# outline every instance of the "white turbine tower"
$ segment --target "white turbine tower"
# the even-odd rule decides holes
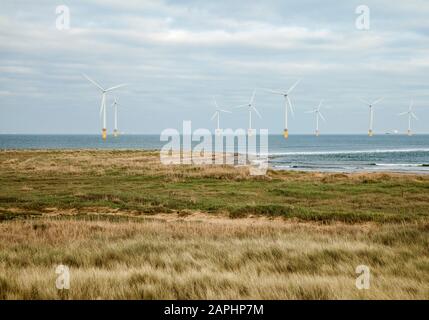
[[[114,98],[114,103],[113,101],[112,106],[114,109],[114,129],[113,133],[114,137],[117,137],[119,135],[118,124],[118,109],[119,103],[118,105],[117,100],[115,96]]]
[[[252,111],[255,111],[259,118],[263,118],[262,117],[254,105],[254,100],[256,92],[256,90],[254,90],[252,95],[250,99],[248,104],[238,106],[235,108],[241,108],[246,107],[248,108],[249,116],[249,123],[248,134],[249,136],[252,135]]]
[[[318,106],[314,109],[306,112],[307,113],[314,113],[316,118],[316,130],[315,132],[316,136],[319,136],[320,133],[319,128],[319,116],[323,121],[327,121],[326,120],[323,115],[320,111],[323,101],[324,100],[321,100]]]
[[[213,96],[214,107],[215,105],[216,110],[211,118],[211,120],[215,119],[217,116],[217,125],[216,134],[219,135],[221,131],[220,126],[220,113],[232,113],[232,112],[221,108],[217,103],[216,99]]]
[[[370,137],[373,136],[373,124],[374,120],[373,111],[373,106],[383,100],[385,98],[380,98],[378,99],[371,103],[372,102],[368,102],[362,99],[361,100],[361,101],[369,106],[370,115],[369,122],[369,129],[368,134]]]
[[[100,117],[102,114],[103,118],[103,122],[102,135],[103,140],[105,140],[107,136],[107,131],[106,120],[107,122],[106,115],[106,96],[107,92],[117,89],[126,85],[127,84],[122,84],[105,89],[102,87],[96,82],[87,76],[87,75],[83,74],[83,76],[95,86],[99,89],[101,90],[102,95],[100,111]]]
[[[411,121],[413,117],[416,120],[418,120],[417,116],[416,116],[412,110],[413,102],[414,101],[411,101],[409,107],[408,111],[399,114],[397,114],[401,116],[404,115],[408,115],[408,126],[407,135],[410,136],[412,135],[411,125]]]
[[[292,115],[294,115],[294,112],[292,104],[290,100],[289,95],[291,93],[301,80],[302,79],[298,79],[287,91],[282,91],[267,89],[269,92],[283,96],[285,101],[285,123],[284,130],[283,135],[284,133],[284,138],[287,139],[289,135],[288,126],[288,109],[290,109]]]

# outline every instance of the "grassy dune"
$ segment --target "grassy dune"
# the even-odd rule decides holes
[[[397,299],[429,299],[429,176],[378,174],[323,174],[269,171],[265,177],[250,176],[246,168],[179,166],[161,166],[157,152],[117,151],[0,151],[0,299],[103,298],[185,299],[202,298],[238,299],[242,298],[265,299]],[[55,289],[55,267],[59,264],[70,266],[72,288],[64,293]],[[355,286],[355,267],[361,264],[369,266],[371,271],[371,286],[369,290],[358,290]]]

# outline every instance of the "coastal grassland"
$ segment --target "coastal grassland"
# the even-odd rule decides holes
[[[276,171],[270,170],[266,176],[250,176],[246,167],[217,166],[167,166],[160,164],[158,152],[140,151],[2,151],[0,155],[0,220],[23,217],[62,210],[77,214],[85,214],[92,211],[101,213],[121,211],[136,215],[147,214],[202,211],[208,213],[222,213],[234,217],[242,217],[250,214],[296,218],[301,220],[327,222],[331,221],[354,222],[376,221],[383,222],[397,222],[427,220],[429,213],[429,177],[424,175],[372,174],[328,174]]]
[[[210,166],[165,166],[160,164],[158,151],[40,151],[0,151],[0,299],[195,299],[400,299],[429,299],[429,177],[421,175],[377,174],[331,174],[273,171],[262,177],[250,176],[246,167]],[[59,263],[69,266],[71,274],[71,289],[59,292],[55,287],[55,268]],[[362,264],[371,268],[370,290],[357,290],[355,268]]]

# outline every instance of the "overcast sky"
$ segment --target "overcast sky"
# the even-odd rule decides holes
[[[358,99],[374,100],[383,95],[387,98],[375,108],[375,131],[406,130],[406,118],[396,114],[407,110],[410,100],[414,98],[415,112],[420,119],[414,123],[415,132],[429,132],[429,0],[394,1],[390,0],[366,1],[265,1],[157,1],[151,0],[35,1],[3,0],[0,9],[0,133],[99,133],[102,127],[99,115],[100,93],[80,74],[85,73],[105,87],[128,83],[127,87],[114,92],[121,105],[119,127],[126,133],[159,133],[166,128],[181,128],[182,120],[192,120],[193,128],[214,128],[212,96],[216,96],[219,104],[226,108],[247,102],[254,88],[288,89],[297,79],[303,78],[290,97],[297,113],[290,123],[290,133],[310,133],[315,129],[313,116],[304,112],[317,105],[320,99],[325,99],[326,108],[321,110],[328,121],[320,126],[324,133],[366,133],[368,125],[368,109]],[[283,129],[283,102],[281,97],[272,95],[259,89],[256,94],[256,106],[264,118],[254,121],[255,128],[268,128],[270,133],[280,133]],[[247,113],[243,110],[233,110],[234,114],[222,116],[221,127],[247,128]],[[370,7],[370,30],[356,29],[356,7],[362,4]],[[56,29],[57,5],[67,5],[70,10],[70,30]],[[108,108],[108,132],[113,130],[113,112]]]

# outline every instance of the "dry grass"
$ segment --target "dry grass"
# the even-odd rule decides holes
[[[59,298],[82,299],[321,299],[429,299],[429,224],[380,225],[371,223],[362,225],[304,223],[254,218],[235,220],[227,218],[191,214],[187,217],[169,216],[127,219],[114,222],[104,219],[95,221],[39,219],[35,221],[11,221],[0,224],[0,290],[2,299],[55,299]],[[71,288],[65,296],[55,288],[55,267],[59,264],[69,265],[71,273]],[[372,268],[371,288],[367,290],[356,290],[354,269],[362,263]]]

